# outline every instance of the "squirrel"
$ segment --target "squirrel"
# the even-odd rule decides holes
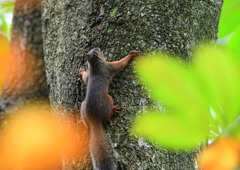
[[[87,86],[87,93],[85,99],[81,105],[81,119],[85,127],[90,128],[90,140],[89,144],[92,161],[94,170],[117,170],[117,162],[114,156],[113,149],[111,145],[111,140],[107,136],[104,130],[104,124],[108,122],[114,113],[118,113],[120,109],[118,106],[113,106],[113,101],[112,97],[108,93],[108,87],[110,82],[114,75],[115,75],[123,69],[124,69],[127,64],[139,51],[131,51],[127,56],[122,59],[118,61],[112,62],[107,62],[100,48],[94,48],[84,55],[88,63],[88,72],[85,71],[85,69],[80,69],[79,72],[80,76],[82,76],[83,81]]]

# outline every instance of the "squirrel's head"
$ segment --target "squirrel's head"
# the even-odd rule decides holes
[[[100,60],[101,61],[105,61],[105,58],[100,48],[95,48],[91,49],[87,54],[86,52],[85,56],[88,61],[96,61]]]

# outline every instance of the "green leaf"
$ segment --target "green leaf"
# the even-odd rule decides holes
[[[239,28],[240,22],[240,1],[238,0],[225,0],[223,4],[221,15],[219,23],[219,27],[218,38],[221,38],[231,33],[236,31],[237,28]]]
[[[4,21],[6,20],[2,20],[2,24],[0,28],[0,31],[5,33],[6,35],[8,32],[8,24]]]
[[[223,136],[233,136],[238,138],[239,140],[240,138],[240,114],[237,119],[231,124],[229,126],[225,131],[223,134]]]
[[[143,114],[140,119],[136,121],[133,127],[133,132],[141,136],[151,140],[158,144],[165,147],[172,148],[184,149],[185,148],[195,148],[208,136],[209,130],[208,126],[205,126],[199,122],[193,120],[189,118],[185,118],[177,116],[173,116],[169,117],[162,115],[154,113],[155,114],[149,113],[144,115]]]
[[[238,114],[240,107],[240,87],[239,89],[240,81],[239,66],[235,59],[228,52],[209,46],[205,46],[204,48],[200,49],[196,56],[196,65],[195,69],[198,76],[201,81],[200,89],[201,93],[205,95],[205,98],[208,97],[208,104],[214,109],[217,114],[217,118],[221,118],[222,122],[224,122],[226,126],[235,120]]]
[[[239,28],[237,30],[230,39],[229,42],[226,47],[227,47],[227,49],[231,50],[234,54],[234,55],[239,62],[240,64],[240,47],[239,49],[240,45],[240,40],[239,42],[240,38],[240,25]]]
[[[14,5],[14,0],[4,0],[6,1],[2,1],[0,2],[1,8],[9,7],[13,7]]]
[[[172,106],[176,109],[183,114],[190,116],[194,116],[199,119],[204,117],[202,114],[204,111],[205,113],[209,111],[209,106],[204,99],[202,94],[198,90],[196,85],[195,78],[192,74],[192,69],[183,67],[178,61],[162,57],[159,53],[156,57],[152,58],[148,58],[138,63],[136,70],[138,71],[138,75],[142,78],[151,91],[152,96],[159,101],[163,101]],[[206,116],[210,116],[210,114],[206,114]]]
[[[12,3],[7,3],[0,6],[0,17],[2,25],[1,23],[0,27],[0,31],[7,35],[8,35],[9,38],[10,36],[11,28],[12,24],[7,22],[7,20],[6,15],[12,13],[13,13],[14,5],[14,3],[10,2]]]
[[[212,137],[221,133],[220,127],[224,130],[238,117],[240,108],[240,69],[239,64],[233,56],[225,50],[215,46],[206,45],[196,52],[196,57],[193,64],[187,67],[183,65],[176,60],[164,57],[158,53],[155,57],[146,56],[146,59],[138,62],[136,69],[139,76],[151,91],[152,96],[157,100],[166,102],[172,109],[171,117],[162,115],[152,115],[141,118],[134,126],[134,131],[140,135],[152,139],[163,146],[180,148],[187,147],[194,147],[200,141],[207,137],[211,131]]]

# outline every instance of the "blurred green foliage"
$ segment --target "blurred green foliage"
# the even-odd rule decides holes
[[[4,2],[0,2],[0,33],[5,35],[9,37],[10,39],[11,28],[12,24],[11,20],[13,13],[14,6],[14,2],[10,1],[2,1]]]
[[[239,122],[240,100],[240,40],[240,0],[229,0],[224,2],[219,25],[219,37],[229,36],[228,41],[224,41],[225,46],[215,45],[205,45],[195,53],[194,60],[190,65],[184,64],[170,57],[167,57],[160,53],[153,56],[145,56],[146,59],[139,61],[136,67],[137,72],[140,79],[151,91],[151,95],[155,100],[166,103],[171,108],[165,113],[161,113],[149,111],[136,120],[133,126],[133,132],[168,148],[194,148],[199,146],[199,144],[207,139],[216,139],[220,134],[236,136],[239,137],[240,127]]]
[[[197,51],[195,55],[195,61],[189,66],[185,66],[176,60],[170,59],[158,54],[153,57],[147,56],[147,59],[138,62],[136,70],[144,83],[151,91],[152,96],[159,101],[163,101],[172,107],[168,114],[161,114],[150,111],[139,119],[133,127],[134,132],[142,136],[152,139],[158,143],[167,147],[187,148],[192,148],[198,146],[199,142],[203,141],[207,138],[215,138],[231,125],[237,117],[240,109],[240,73],[239,66],[232,54],[219,47],[207,45]]]
[[[219,25],[219,29],[218,38],[221,38],[228,35],[232,33],[235,33],[239,28],[240,30],[239,24],[240,26],[240,1],[238,0],[225,0],[222,8],[220,20]]]
[[[233,56],[234,58],[235,56],[240,63],[240,53],[239,42],[238,42],[240,39],[240,1],[238,0],[226,0],[223,5],[221,15],[219,24],[219,28],[218,37],[220,42],[225,45],[227,49],[231,50],[234,54]]]

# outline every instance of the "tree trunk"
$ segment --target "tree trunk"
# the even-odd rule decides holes
[[[86,88],[79,76],[78,70],[81,68],[87,68],[86,61],[84,58],[84,54],[94,47],[99,47],[103,49],[108,61],[113,61],[118,60],[125,56],[130,50],[137,50],[141,52],[146,52],[154,50],[162,50],[171,54],[175,54],[187,59],[191,56],[194,46],[201,41],[217,38],[218,27],[218,23],[220,15],[222,0],[210,1],[193,1],[160,0],[138,1],[134,0],[122,1],[95,0],[91,1],[55,0],[45,0],[42,5],[42,18],[43,42],[50,102],[53,107],[62,111],[62,115],[73,118],[76,117],[79,121],[79,110],[81,103],[84,99],[86,92]],[[195,152],[191,153],[173,153],[163,149],[159,149],[141,139],[138,139],[130,133],[130,127],[138,112],[143,110],[147,107],[157,107],[144,92],[144,88],[139,83],[137,79],[134,75],[132,67],[135,62],[131,62],[128,66],[113,79],[109,89],[109,94],[113,97],[114,103],[121,108],[121,112],[112,118],[107,128],[107,132],[113,142],[119,164],[122,169],[184,169],[188,170],[195,169]],[[64,169],[78,169],[91,168],[91,164],[85,166],[80,158],[76,158],[64,165]],[[79,136],[84,133],[82,124],[77,121],[75,123],[79,131]],[[90,162],[89,150],[85,151],[85,162]],[[84,142],[79,141],[83,147],[88,148],[88,144]]]
[[[8,57],[9,59],[9,65],[7,75],[2,88],[0,102],[0,110],[3,114],[10,106],[18,107],[28,101],[43,99],[48,100],[48,95],[46,77],[44,62],[43,57],[42,33],[41,22],[41,0],[16,0],[15,5],[13,21],[11,38]]]

